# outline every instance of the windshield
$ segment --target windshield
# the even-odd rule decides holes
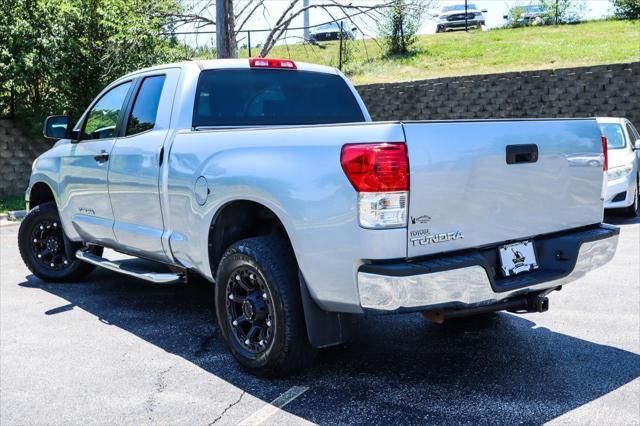
[[[612,123],[606,124],[600,124],[600,127],[604,136],[607,138],[607,145],[608,149],[617,149],[624,148],[626,144],[623,129],[620,124]]]
[[[525,12],[532,13],[538,13],[543,12],[542,8],[538,6],[525,6],[524,9]]]
[[[338,75],[325,73],[271,69],[235,69],[231,70],[206,70],[201,73],[196,94],[193,122],[193,126],[253,126],[276,125],[297,125],[363,122],[365,118],[356,98],[345,81]]]
[[[324,24],[317,27],[317,30],[337,29],[338,29],[338,24],[334,23],[326,23],[328,24]]]
[[[461,11],[465,12],[465,6],[464,4],[461,4],[457,5],[445,6],[442,8],[442,12]],[[475,4],[468,4],[467,6],[467,10],[476,10],[477,8]]]

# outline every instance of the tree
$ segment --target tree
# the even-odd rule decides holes
[[[385,9],[383,18],[378,28],[380,35],[385,39],[386,55],[399,55],[408,53],[417,40],[416,35],[422,24],[423,14],[429,7],[424,0],[409,1],[405,0],[394,0],[390,7]]]
[[[615,16],[619,19],[640,19],[640,0],[612,0],[613,2]]]
[[[243,0],[239,1],[229,0],[194,0],[188,3],[188,7],[179,13],[170,14],[166,17],[171,20],[172,26],[177,29],[184,26],[198,30],[208,27],[214,27],[216,34],[216,57],[221,58],[230,58],[237,57],[237,34],[242,31],[252,15],[261,9],[265,13],[265,0]]]
[[[584,0],[540,0],[540,5],[546,12],[547,23],[556,24],[578,22],[583,14],[585,8],[585,4]]]
[[[20,118],[35,131],[39,130],[44,116],[51,113],[65,113],[77,118],[97,93],[109,82],[130,71],[159,63],[173,61],[181,57],[177,41],[161,34],[169,29],[171,22],[167,16],[180,13],[181,7],[177,0],[159,0],[152,3],[142,0],[0,0],[0,71],[0,115]]]
[[[265,6],[265,0],[221,0],[216,5],[216,20],[211,15],[215,0],[194,0],[189,9],[171,17],[176,28],[185,25],[193,26],[197,29],[209,26],[216,26],[216,44],[223,47],[218,49],[218,58],[234,57],[237,43],[237,37],[240,32],[245,31],[245,27],[251,17],[260,12],[265,16],[265,20],[269,21],[268,11]],[[317,0],[309,5],[301,0],[290,0],[287,5],[271,26],[259,55],[265,57],[277,43],[287,38],[287,33],[293,21],[305,12],[314,9],[324,11],[330,21],[344,20],[361,31],[360,24],[368,20],[373,24],[382,17],[382,10],[391,5],[393,0],[383,1],[379,3],[344,3],[340,0]],[[221,34],[226,31],[226,35]]]
[[[216,42],[217,58],[237,58],[235,23],[232,0],[216,0]]]

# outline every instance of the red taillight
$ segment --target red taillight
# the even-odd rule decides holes
[[[287,59],[263,58],[249,58],[249,63],[251,68],[266,68],[289,69],[297,69],[296,63],[291,60]]]
[[[608,145],[607,138],[604,136],[601,137],[602,143],[603,154],[604,156],[603,169],[605,172],[608,171]]]
[[[374,144],[348,144],[343,146],[341,153],[341,165],[348,179],[358,192],[376,192],[409,191],[409,168],[406,147],[405,143],[376,143]]]

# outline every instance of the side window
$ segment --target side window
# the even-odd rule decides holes
[[[133,135],[154,128],[159,104],[163,86],[165,79],[165,75],[148,77],[144,78],[136,97],[132,111],[127,123],[126,136]]]
[[[628,123],[627,124],[627,131],[631,140],[631,144],[635,143],[636,140],[640,139],[640,136],[637,131],[632,124]]]
[[[89,112],[82,133],[82,140],[111,138],[115,136],[116,127],[119,114],[123,106],[127,94],[131,86],[131,82],[127,82],[114,87],[102,96]]]

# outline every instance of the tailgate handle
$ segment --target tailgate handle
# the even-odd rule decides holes
[[[506,160],[507,164],[533,163],[537,162],[538,158],[538,146],[535,144],[522,144],[518,145],[508,145],[506,148]]]

